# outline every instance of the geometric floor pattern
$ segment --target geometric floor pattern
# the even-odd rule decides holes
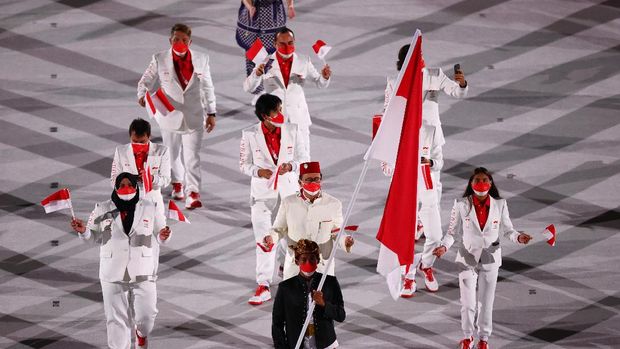
[[[305,88],[314,124],[311,129],[312,155],[324,165],[324,188],[347,205],[362,167],[362,155],[370,143],[371,116],[381,110],[386,76],[395,74],[396,53],[418,27],[423,31],[425,60],[429,66],[440,66],[451,76],[452,65],[460,62],[469,84],[469,98],[460,102],[441,95],[441,116],[445,133],[442,211],[444,228],[453,200],[461,195],[471,169],[482,165],[493,171],[502,195],[508,199],[514,226],[538,237],[526,247],[505,243],[494,311],[493,347],[513,348],[620,348],[620,235],[620,91],[620,5],[619,1],[453,0],[432,1],[309,0],[296,2],[297,17],[288,23],[297,33],[297,51],[310,55],[312,42],[321,38],[334,47],[328,58],[334,77],[328,89]],[[136,84],[154,52],[167,48],[168,29],[178,21],[193,26],[193,46],[209,53],[218,106],[217,128],[203,140],[202,157],[204,209],[188,213],[192,225],[171,224],[174,238],[162,249],[158,290],[159,315],[150,338],[152,348],[250,348],[271,346],[271,302],[253,308],[246,303],[254,288],[254,247],[249,214],[249,179],[238,170],[238,153],[241,130],[256,121],[249,103],[252,97],[241,90],[245,61],[233,38],[239,1],[4,0],[0,7],[0,348],[101,348],[107,346],[96,249],[82,244],[70,230],[67,212],[45,215],[38,202],[58,187],[70,187],[77,216],[85,219],[96,203],[110,196],[109,176],[114,146],[128,142],[126,130],[131,119],[147,114],[136,102]],[[344,348],[453,348],[461,337],[457,278],[453,251],[435,265],[441,289],[435,295],[421,290],[411,300],[391,300],[383,278],[375,272],[378,247],[375,237],[389,184],[376,163],[371,165],[349,223],[360,225],[352,253],[337,256],[337,274],[343,289],[347,319],[335,329]],[[550,247],[536,234],[552,222],[559,231],[556,247]]]

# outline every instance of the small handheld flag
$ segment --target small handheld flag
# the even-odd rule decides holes
[[[315,44],[312,47],[318,58],[322,60],[325,65],[325,57],[327,54],[332,48],[331,46],[327,46],[325,42],[321,40],[317,40]]]
[[[551,246],[555,246],[556,240],[556,231],[555,227],[552,223],[551,225],[547,226],[543,232],[541,234],[547,239],[547,243]]]
[[[246,52],[246,58],[251,61],[257,66],[265,62],[268,56],[268,53],[265,48],[261,40],[257,36],[257,38],[252,45]]]
[[[70,195],[70,192],[68,188],[64,188],[50,195],[40,202],[43,207],[44,207],[46,214],[57,211],[63,209],[70,209],[72,217],[75,218]]]
[[[169,202],[168,209],[168,218],[174,220],[184,222],[190,224],[191,224],[189,220],[184,215],[178,207],[174,202],[174,201],[170,200]]]
[[[142,173],[142,181],[144,186],[145,194],[149,193],[153,188],[153,184],[152,179],[150,168],[145,162],[144,166],[144,170]]]

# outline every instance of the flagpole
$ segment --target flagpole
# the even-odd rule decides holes
[[[357,183],[346,211],[342,225],[337,235],[328,260],[323,274],[317,289],[317,291],[321,291],[326,279],[329,270],[334,260],[336,250],[338,249],[339,242],[350,217],[353,207],[368,169],[368,160],[365,160]],[[316,305],[313,299],[310,305],[305,321],[297,341],[295,348],[299,349],[302,342],[314,310]]]

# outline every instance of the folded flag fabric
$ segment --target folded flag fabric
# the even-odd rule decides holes
[[[153,188],[152,178],[150,168],[145,162],[144,166],[144,170],[142,173],[142,181],[144,186],[145,194],[150,192]]]
[[[40,202],[44,208],[46,213],[51,213],[63,209],[72,209],[72,205],[71,201],[70,192],[68,188],[64,188],[50,195]]]
[[[246,58],[251,61],[257,66],[265,62],[266,58],[268,57],[268,53],[265,48],[261,40],[257,36],[257,38],[250,48],[246,52]]]
[[[545,230],[541,234],[547,239],[547,243],[551,246],[555,246],[556,240],[556,231],[555,227],[552,223],[551,225],[547,226]]]
[[[158,113],[163,116],[165,116],[176,110],[160,87],[154,94],[146,93],[147,109],[148,114],[154,119]]]
[[[170,219],[179,221],[184,222],[190,224],[190,221],[184,215],[178,207],[174,202],[174,201],[170,200],[169,202],[168,209],[168,218]]]
[[[327,54],[332,48],[331,46],[327,46],[325,42],[321,40],[317,40],[315,44],[312,46],[314,51],[321,60],[324,60]]]
[[[433,188],[433,183],[431,175],[430,165],[428,164],[421,164],[421,170],[426,189],[428,190],[432,190]]]

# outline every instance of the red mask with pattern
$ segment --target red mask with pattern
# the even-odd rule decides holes
[[[472,188],[474,192],[477,196],[483,196],[487,195],[491,187],[491,183],[489,182],[479,182],[472,185]]]

